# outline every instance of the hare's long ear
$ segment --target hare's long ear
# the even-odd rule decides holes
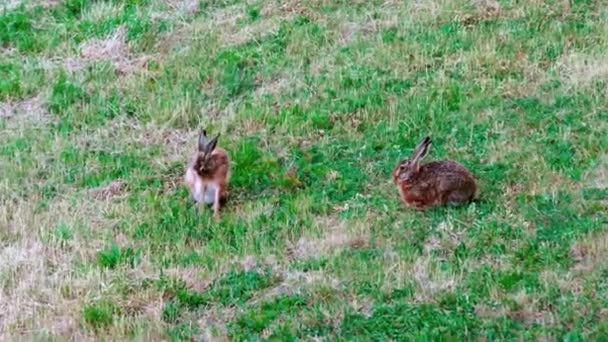
[[[419,163],[427,154],[429,150],[430,144],[431,146],[431,141],[430,137],[427,136],[420,141],[415,150],[412,158],[412,162],[415,166],[415,169],[418,170],[419,168]]]
[[[203,129],[201,133],[199,135],[198,144],[198,148],[199,152],[204,152],[209,142],[208,141],[205,128]]]
[[[214,152],[212,151],[216,148],[219,138],[220,134],[218,133],[216,137],[215,137],[210,141],[208,143],[206,147],[206,152],[209,153]]]

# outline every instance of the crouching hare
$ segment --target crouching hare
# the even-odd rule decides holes
[[[457,205],[470,202],[474,199],[477,189],[475,180],[470,172],[462,165],[453,161],[437,161],[421,164],[420,162],[427,154],[432,140],[428,137],[424,137],[417,146],[411,158],[400,161],[394,169],[392,177],[397,186],[403,201],[407,206],[422,210],[441,205],[450,204]]]
[[[198,151],[194,154],[193,159],[186,171],[185,178],[185,182],[188,186],[194,199],[199,206],[202,203],[213,206],[214,218],[219,218],[220,203],[225,201],[227,194],[227,189],[229,174],[229,158],[227,152],[223,149],[217,146],[219,135],[209,141],[205,129],[198,138]]]

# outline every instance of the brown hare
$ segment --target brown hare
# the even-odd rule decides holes
[[[450,204],[456,205],[470,202],[474,199],[477,189],[475,180],[470,172],[462,165],[453,161],[437,161],[421,164],[420,162],[427,154],[432,141],[429,137],[425,137],[417,146],[411,158],[400,161],[393,170],[392,177],[397,186],[403,201],[407,206],[422,210],[441,205]]]
[[[227,152],[223,149],[217,146],[219,135],[209,141],[205,130],[203,130],[198,139],[198,150],[194,155],[191,163],[186,170],[185,178],[185,182],[188,186],[194,199],[199,206],[202,203],[213,206],[214,218],[219,218],[220,203],[226,200],[229,174],[229,158]]]

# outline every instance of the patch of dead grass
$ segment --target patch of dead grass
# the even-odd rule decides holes
[[[256,259],[254,256],[250,255],[248,255],[241,261],[241,265],[244,270],[247,271],[253,270],[257,265],[258,264]]]
[[[245,20],[245,5],[235,5],[221,8],[211,12],[208,19],[204,20],[195,20],[187,25],[183,25],[172,31],[165,34],[162,42],[159,48],[168,53],[174,47],[178,45],[188,49],[191,45],[192,37],[199,37],[202,35],[217,37],[218,35],[220,43],[224,41],[223,37],[229,38],[232,37],[238,42],[244,38],[238,37],[233,37],[239,29],[237,25],[239,21]],[[173,16],[172,10],[168,12],[155,13],[155,16],[165,17],[166,16]]]
[[[500,317],[504,317],[506,315],[506,311],[504,308],[500,307],[491,307],[487,305],[483,304],[477,304],[474,308],[476,314],[480,317],[486,319],[495,319]]]
[[[243,44],[250,41],[258,39],[273,33],[279,29],[281,22],[288,21],[299,15],[315,18],[318,14],[306,6],[299,1],[286,1],[280,2],[268,1],[264,2],[260,10],[260,17],[256,20],[244,25],[239,24],[248,21],[245,5],[240,4],[220,8],[210,13],[210,19],[187,28],[177,35],[183,36],[193,34],[192,30],[198,31],[201,30],[216,33],[219,41],[222,46],[231,46]],[[183,3],[184,1],[175,0],[176,3]],[[183,4],[176,7],[183,6]]]
[[[338,44],[345,45],[353,41],[356,36],[358,32],[359,32],[364,28],[358,23],[350,22],[346,22],[341,24],[339,32]]]
[[[22,5],[25,2],[22,0],[5,0],[0,3],[0,8],[7,10],[10,10],[18,7]]]
[[[110,61],[115,69],[120,74],[128,74],[143,68],[149,60],[149,56],[141,56],[137,57],[131,54],[126,39],[126,28],[123,24],[115,30],[113,34],[104,39],[100,39],[94,38],[84,42],[80,46],[80,56],[67,58],[65,62],[66,68],[71,71],[76,71],[81,69],[88,64],[92,62],[106,61]]]
[[[443,221],[438,224],[437,229],[437,235],[432,235],[424,246],[424,252],[429,253],[440,251],[440,254],[445,253],[450,253],[458,246],[460,242],[464,240],[464,232],[456,230],[452,221],[448,219]]]
[[[505,307],[505,305],[490,306],[482,303],[475,305],[475,311],[478,316],[484,319],[498,319],[502,317],[506,317],[519,322],[527,326],[534,324],[550,325],[554,324],[554,314],[549,310],[543,306],[542,302],[532,295],[525,292],[525,289],[508,295],[509,301],[514,304],[510,307]],[[504,297],[502,300],[496,300],[496,302],[504,301]]]
[[[341,281],[339,279],[329,276],[320,270],[312,271],[282,270],[280,272],[282,280],[279,284],[266,291],[251,302],[256,302],[269,299],[276,296],[285,295],[292,295],[302,293],[313,288],[322,287],[326,287],[336,289],[340,289],[341,285]]]
[[[204,341],[230,341],[226,327],[226,323],[233,321],[241,314],[243,313],[244,309],[237,307],[225,307],[221,308],[213,307],[196,313],[197,317],[194,318],[201,330],[200,338]]]
[[[280,97],[281,93],[291,92],[295,88],[299,87],[297,80],[292,78],[288,75],[280,75],[279,77],[270,80],[262,81],[260,85],[254,92],[254,97],[262,97],[267,95],[271,95]]]
[[[2,0],[0,3],[0,9],[11,10],[24,5],[26,8],[36,6],[41,6],[47,8],[54,6],[60,3],[60,0]]]
[[[552,314],[541,307],[539,300],[522,290],[510,296],[517,304],[517,308],[506,310],[506,315],[510,318],[518,321],[526,325],[530,325],[536,323],[544,325],[547,324],[551,324]]]
[[[439,269],[431,257],[427,256],[422,256],[415,261],[408,273],[416,282],[418,285],[418,289],[415,294],[415,300],[418,302],[428,302],[433,298],[435,293],[442,291],[451,291],[455,288],[459,281],[457,276],[448,272],[444,272]]]
[[[129,53],[129,49],[126,40],[126,26],[119,26],[112,35],[102,40],[95,38],[85,42],[80,47],[81,53],[84,58],[90,60],[109,59],[115,61],[119,61],[126,58]]]
[[[576,88],[589,85],[594,81],[608,81],[608,55],[590,55],[577,52],[573,52],[562,55],[556,62],[554,66],[558,73],[561,80],[569,87]]]
[[[557,285],[561,291],[575,295],[582,293],[583,289],[583,282],[576,276],[571,272],[558,274],[556,271],[546,270],[540,273],[539,279],[548,287],[555,285]]]
[[[38,210],[36,198],[21,199],[15,202],[4,202],[0,211],[0,228],[16,239],[5,242],[0,252],[3,262],[0,268],[0,324],[5,330],[0,333],[6,336],[29,335],[44,332],[54,336],[73,337],[76,332],[80,331],[81,309],[89,293],[107,280],[103,274],[97,271],[75,273],[74,264],[87,260],[94,260],[96,253],[104,244],[101,239],[92,238],[86,228],[96,230],[114,226],[114,220],[104,217],[107,212],[124,213],[124,209],[109,202],[95,202],[75,200],[69,195],[62,195],[50,201],[46,210]],[[55,229],[60,223],[71,229],[71,235],[68,239],[56,235]]]
[[[82,20],[94,22],[100,22],[105,19],[111,17],[116,17],[120,15],[123,10],[123,6],[114,2],[98,1],[100,2],[95,1],[95,2],[90,3],[88,7],[84,13],[82,13]]]
[[[317,219],[316,223],[318,228],[325,233],[320,238],[304,237],[300,238],[295,245],[291,247],[291,252],[294,258],[299,259],[304,259],[326,255],[335,253],[346,248],[359,248],[367,245],[369,238],[363,227],[359,227],[358,232],[354,229],[350,231],[346,228],[347,223],[332,216]]]
[[[284,1],[280,2],[268,1],[263,3],[260,13],[260,18],[250,24],[239,28],[237,24],[239,21],[246,20],[245,8],[242,6],[234,6],[217,11],[213,15],[215,23],[220,24],[219,32],[220,41],[226,46],[240,45],[249,41],[262,38],[279,30],[280,23],[291,20],[298,15],[302,15],[313,18],[317,16],[316,12],[306,6],[300,1]]]
[[[300,15],[314,18],[318,14],[299,0],[287,0],[289,1],[272,2],[270,1],[266,2],[261,12],[263,14],[268,16],[273,15],[279,15],[282,17],[291,17],[296,15]]]
[[[423,250],[423,254],[412,262],[404,260],[396,253],[387,247],[384,258],[384,272],[386,279],[383,287],[383,291],[390,291],[393,289],[401,288],[412,281],[417,285],[413,300],[418,303],[422,303],[431,302],[434,298],[436,293],[454,290],[461,280],[464,275],[441,270],[440,265],[443,255],[447,255],[453,253],[453,249],[464,239],[463,233],[455,230],[452,224],[448,220],[440,223],[437,230],[439,234],[431,236],[424,245]]]
[[[125,180],[117,179],[119,180],[114,180],[110,182],[106,185],[101,187],[91,189],[90,193],[92,197],[101,200],[107,200],[116,198],[121,196],[126,188],[127,184]]]
[[[163,18],[182,17],[191,17],[197,14],[200,10],[200,0],[168,0],[163,3],[171,10],[164,12],[159,13],[155,13],[151,16],[154,18],[163,17]]]
[[[116,135],[128,135],[128,139],[132,142],[143,147],[157,146],[162,147],[163,152],[159,167],[163,167],[165,164],[180,161],[184,161],[184,168],[191,155],[195,150],[199,131],[195,129],[187,130],[182,130],[173,128],[166,125],[160,125],[153,122],[143,125],[136,120],[126,119],[117,119],[110,122],[105,130],[99,130],[94,137],[88,136],[82,138],[81,144],[86,144],[95,145],[96,143],[101,144],[105,141],[119,138]]]
[[[570,249],[570,255],[575,262],[572,272],[585,274],[592,272],[598,268],[598,265],[604,265],[608,260],[608,233],[604,232],[578,241],[573,244]]]
[[[195,266],[189,266],[191,267],[179,268],[172,268],[165,271],[168,276],[176,278],[184,281],[187,287],[195,290],[200,293],[205,291],[209,286],[212,282],[211,280],[201,276],[202,273],[200,268]]]
[[[233,46],[242,44],[252,40],[258,40],[267,35],[277,32],[280,26],[280,20],[271,18],[269,19],[264,19],[257,21],[251,25],[247,25],[237,31],[229,30],[224,31],[220,36],[220,40],[226,46]]]
[[[588,186],[598,189],[608,189],[608,154],[602,154],[598,159],[597,165],[589,172],[585,176]]]
[[[408,2],[407,10],[410,15],[415,18],[428,17],[434,19],[441,15],[445,11],[449,9],[456,4],[463,1],[451,0],[417,0]]]
[[[465,12],[463,11],[455,10],[456,14],[455,15],[457,21],[466,26],[473,26],[478,24],[483,21],[495,18],[501,15],[501,5],[495,0],[477,0],[473,2],[475,10],[471,12],[469,11]]]
[[[461,53],[458,57],[446,62],[444,67],[446,71],[459,64],[463,64],[469,77],[474,78],[479,85],[488,88],[495,88],[500,95],[508,98],[526,96],[537,92],[539,88],[547,78],[546,71],[536,62],[531,61],[528,55],[521,51],[516,54],[514,58],[507,58],[497,53],[498,47],[502,45],[504,40],[508,39],[509,32],[504,32],[477,42],[475,48]],[[498,81],[496,76],[500,76],[502,80]]]
[[[61,288],[70,288],[74,291],[78,291],[78,284],[73,284],[72,264],[74,256],[67,254],[56,248],[46,246],[37,239],[22,240],[4,247],[0,253],[3,263],[0,267],[1,280],[0,303],[0,325],[6,329],[5,333],[10,334],[14,332],[22,333],[32,329],[50,329],[56,334],[69,333],[77,329],[74,305],[77,299],[67,298],[61,293]]]
[[[24,100],[13,102],[9,101],[5,102],[0,102],[0,119],[4,119],[7,121],[9,128],[14,128],[21,127],[25,125],[30,126],[37,126],[49,124],[53,119],[46,109],[44,99],[42,93]]]

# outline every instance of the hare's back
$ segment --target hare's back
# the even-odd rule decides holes
[[[457,162],[445,160],[443,161],[436,161],[423,165],[423,174],[425,174],[428,179],[434,179],[435,183],[441,184],[440,188],[446,188],[475,187],[475,182],[474,178],[467,168]]]
[[[441,161],[434,161],[423,165],[423,169],[425,169],[425,171],[440,174],[461,174],[471,176],[471,174],[466,167],[457,162],[449,160],[443,160]]]

